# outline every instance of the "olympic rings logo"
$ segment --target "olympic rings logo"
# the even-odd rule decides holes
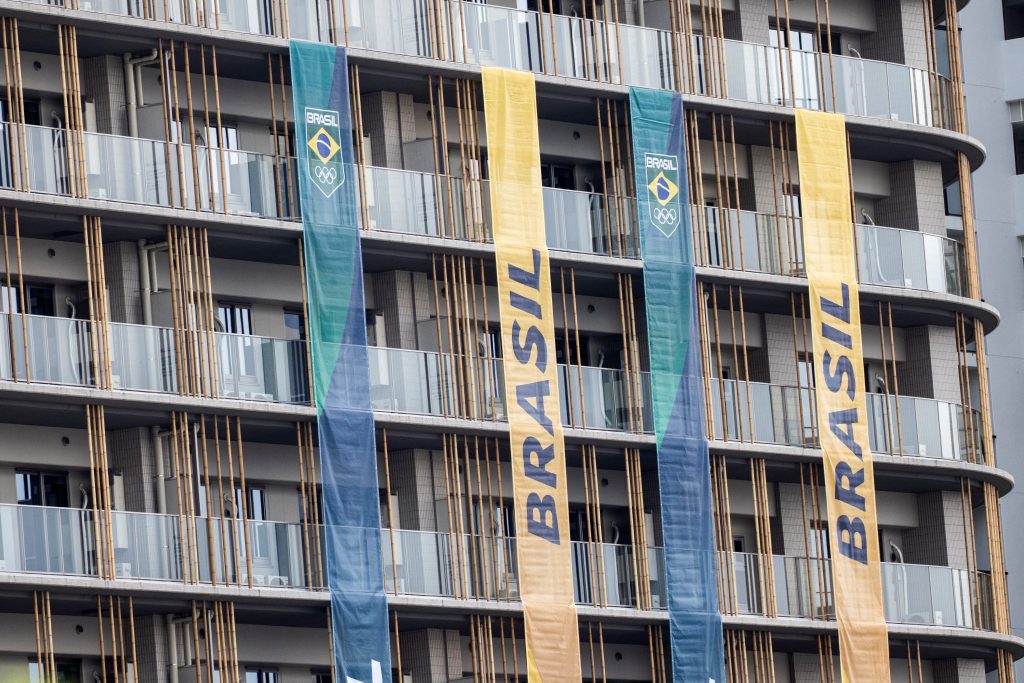
[[[678,213],[676,208],[669,208],[655,207],[653,210],[653,217],[656,222],[662,225],[666,225],[675,224],[678,219]]]
[[[333,184],[337,178],[337,170],[336,168],[317,165],[313,170],[319,181],[328,184]]]

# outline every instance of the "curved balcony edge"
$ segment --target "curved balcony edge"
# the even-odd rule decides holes
[[[255,227],[266,237],[298,238],[302,233],[301,222],[183,209],[172,209],[108,200],[78,198],[49,194],[0,189],[0,202],[10,207],[47,210],[67,214],[86,214],[132,221],[151,221],[155,223],[179,222],[183,224],[201,223],[212,228],[243,237],[252,236]],[[997,328],[1001,318],[996,308],[984,301],[926,290],[866,284],[860,284],[861,292],[875,300],[897,303],[930,305],[944,311],[964,313],[981,320],[988,334]],[[493,255],[494,243],[463,240],[380,230],[363,230],[360,238],[366,248],[390,250],[397,245],[425,248],[440,252],[476,256]],[[789,291],[806,291],[807,278],[704,266],[697,266],[696,273],[705,281],[729,284],[760,284]],[[643,260],[550,248],[550,257],[553,265],[584,265],[598,271],[619,272],[642,272]]]
[[[30,382],[0,381],[0,400],[17,401],[21,407],[34,404],[53,405],[53,399],[59,399],[62,405],[100,404],[109,407],[166,413],[174,410],[237,415],[245,418],[275,419],[290,422],[315,419],[317,415],[315,408],[306,405],[244,400],[229,398],[206,398],[167,393],[99,388],[87,386],[34,382]]]
[[[862,296],[873,300],[911,306],[928,306],[951,313],[960,313],[981,320],[987,334],[995,330],[1001,321],[1001,317],[997,309],[985,301],[935,291],[861,283],[859,289]],[[714,283],[749,285],[754,284],[787,291],[807,291],[809,284],[805,277],[736,270],[706,266],[696,266],[697,278]]]
[[[46,17],[58,22],[90,28],[117,27],[141,36],[156,38],[173,34],[183,39],[238,49],[251,48],[262,52],[285,53],[288,49],[288,39],[247,33],[197,27],[185,24],[166,23],[133,17],[75,10],[21,0],[0,0],[0,8],[12,15],[32,19]],[[972,137],[925,124],[912,124],[879,118],[846,115],[853,132],[889,131],[889,142],[919,142],[934,149],[943,148],[929,143],[929,138],[946,141],[952,151],[962,151],[968,156],[972,171],[980,165],[985,157],[984,145]],[[357,47],[348,47],[350,61],[371,66],[377,64],[400,65],[404,71],[415,73],[433,73],[480,80],[481,66],[410,55],[405,55]],[[699,110],[754,113],[778,120],[791,120],[796,116],[794,107],[699,95],[684,95],[684,101]],[[551,87],[557,89],[571,88],[580,94],[590,94],[625,99],[630,86],[537,73],[536,78],[539,93]]]
[[[933,473],[944,471],[955,477],[965,476],[995,485],[999,495],[1004,497],[1015,487],[1015,477],[1009,472],[1000,468],[957,460],[906,455],[892,455],[873,452],[872,457],[876,469],[905,473]],[[821,462],[822,454],[820,449],[795,446],[716,440],[709,440],[709,449],[712,454],[731,455],[748,457],[759,456],[782,462]]]
[[[106,595],[134,596],[136,600],[150,599],[163,602],[174,599],[189,600],[226,600],[238,603],[266,604],[269,599],[280,605],[319,607],[328,605],[330,601],[329,591],[323,590],[318,591],[256,586],[252,588],[204,583],[188,584],[172,581],[120,578],[112,580],[93,577],[56,574],[0,572],[0,590],[7,592],[19,590],[45,590],[62,593],[95,595],[99,593]]]
[[[902,641],[907,639],[920,640],[924,642],[970,644],[993,650],[1000,649],[1010,652],[1015,660],[1024,658],[1024,637],[985,630],[943,626],[888,623],[887,630],[890,638]],[[790,633],[814,634],[838,631],[838,624],[834,621],[779,617],[774,618],[752,615],[723,615],[723,624],[727,627],[752,629],[757,630],[784,631]]]

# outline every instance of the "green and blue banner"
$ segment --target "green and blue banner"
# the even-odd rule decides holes
[[[350,114],[347,52],[339,47],[291,40],[290,55],[299,183],[303,225],[315,402],[317,409],[325,534],[326,566],[331,602],[335,680],[341,683],[379,683],[391,677],[388,610],[382,574],[380,521],[374,424],[369,391],[369,371],[352,126]]]
[[[667,577],[673,680],[689,683],[725,683],[723,630],[718,604],[709,465],[697,329],[697,307],[683,108],[680,94],[667,91],[632,88],[629,95],[639,229],[643,259],[654,421],[657,444],[661,508]]]

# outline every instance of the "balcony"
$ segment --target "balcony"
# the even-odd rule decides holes
[[[965,428],[965,412],[960,405],[932,399],[878,394],[867,394],[867,407],[870,447],[873,452],[963,461],[982,460],[983,453],[979,414],[972,410],[970,418],[973,422],[970,429]],[[813,389],[731,380],[720,381],[713,379],[709,381],[711,394],[710,410],[714,426],[713,438],[717,440],[742,441],[811,448],[818,448]]]
[[[437,14],[427,5],[409,0],[348,0],[346,16],[330,14],[323,4],[309,0],[293,0],[288,3],[288,27],[280,26],[269,1],[224,0],[208,24],[221,30],[306,39],[401,55],[445,58],[477,65],[487,65],[634,86],[681,90],[679,79],[697,94],[709,95],[708,76],[723,81],[728,98],[757,103],[831,110],[833,93],[837,112],[931,126],[951,126],[951,89],[947,79],[905,65],[794,50],[791,55],[771,46],[693,36],[690,46],[669,31],[559,15],[545,15],[491,5],[450,0]],[[81,2],[84,10],[144,17],[140,0],[119,3],[108,0]],[[198,14],[182,15],[179,5],[157,1],[155,17],[175,23],[198,24]],[[441,36],[433,35],[437,15],[451,18],[440,29]],[[61,4],[60,0],[31,0],[43,4]]]
[[[32,315],[0,314],[0,380],[80,386],[95,386],[95,373],[90,323],[84,320]],[[213,339],[216,350],[219,397],[305,405],[309,403],[307,362],[305,341],[219,333]],[[177,393],[178,385],[175,329],[119,323],[109,323],[112,387],[116,389],[162,393]],[[194,331],[187,337],[194,345],[202,341]]]
[[[369,351],[371,401],[375,411],[486,420],[507,421],[502,359],[471,358],[426,351],[372,347]],[[629,382],[626,372],[616,369],[558,365],[561,418],[563,426],[599,430],[652,432],[649,373],[641,372],[636,382]]]
[[[110,536],[113,540],[114,573],[120,578],[182,582],[183,573],[183,529],[189,544],[194,544],[199,581],[211,583],[211,560],[219,583],[248,584],[248,568],[251,563],[253,585],[301,588],[308,586],[302,525],[276,522],[197,518],[195,529],[186,529],[178,516],[143,513],[111,511]],[[95,532],[105,520],[95,518],[91,510],[13,505],[0,505],[0,567],[2,571],[88,576],[97,576]],[[246,549],[246,532],[248,536],[248,555]]]
[[[985,573],[947,567],[896,563],[882,563],[881,569],[886,622],[902,624],[942,626],[989,630],[994,629],[991,577]],[[811,559],[777,555],[772,557],[777,615],[781,617],[806,618],[831,620],[835,618],[830,560],[826,559]],[[744,614],[765,614],[766,580],[759,555],[733,552],[737,612]]]
[[[93,385],[93,364],[91,335],[89,322],[84,320],[33,315],[0,314],[0,379],[80,386]]]
[[[400,594],[518,601],[520,597],[515,537],[497,538],[424,531],[383,529],[382,536],[385,590]],[[576,604],[628,608],[637,608],[636,575],[638,566],[631,546],[574,542],[571,546]],[[663,548],[649,547],[646,575],[650,577],[652,602],[655,609],[664,609],[666,604]]]
[[[630,258],[639,258],[639,249],[635,227],[635,200],[627,197],[611,197],[598,193],[551,188],[543,188],[544,213],[548,247],[552,249]]]
[[[965,296],[965,261],[962,243],[939,235],[909,230],[867,225],[855,225],[858,253],[859,279],[861,283]],[[789,276],[805,276],[801,220],[748,211],[729,210],[707,207],[706,212],[707,235],[704,256],[708,266]]]
[[[88,197],[150,206],[173,207],[264,218],[293,219],[297,217],[299,200],[295,181],[296,161],[256,153],[171,143],[155,140],[86,132],[84,136]],[[33,192],[62,195],[70,195],[72,182],[67,150],[69,142],[65,129],[24,125],[25,170],[19,164],[17,129],[7,123],[0,127],[0,146],[5,152],[0,159],[0,187],[13,188],[18,177],[22,178],[21,186]]]
[[[191,547],[200,582],[211,583],[214,572],[218,583],[248,585],[250,565],[253,586],[308,589],[312,575],[303,529],[299,524],[198,517],[194,528],[187,528],[178,516],[114,511],[109,516],[115,569],[118,578],[181,582],[188,559],[183,547]],[[382,528],[382,569],[386,591],[399,594],[515,601],[520,599],[515,537],[489,537]],[[95,531],[104,520],[95,518],[90,510],[0,504],[0,568],[1,572],[96,576]],[[907,564],[881,563],[886,620],[891,623],[994,629],[991,577],[984,573],[946,567]],[[663,548],[648,547],[646,569],[637,562],[632,546],[572,542],[574,597],[577,604],[636,609],[638,572],[649,579],[653,609],[667,608],[667,590]],[[834,614],[830,560],[776,555],[771,560],[774,575],[776,610],[780,617],[833,620]],[[768,587],[760,555],[732,553],[736,612],[743,614],[764,614]]]

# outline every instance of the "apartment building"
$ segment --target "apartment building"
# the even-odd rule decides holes
[[[991,184],[965,182],[984,162],[983,130],[966,131],[963,78],[991,64],[985,47],[961,61],[959,19],[986,3],[921,0],[548,0],[0,0],[0,221],[4,249],[0,340],[0,681],[326,683],[368,621],[337,587],[358,574],[382,600],[389,664],[358,676],[414,683],[532,680],[528,664],[559,647],[573,654],[565,669],[587,681],[668,681],[690,645],[678,627],[680,595],[716,606],[706,650],[731,681],[830,682],[866,663],[906,683],[1010,682],[1024,642],[1010,627],[1000,499],[1012,491],[1012,437],[995,448],[985,337],[1000,324],[999,311],[981,297],[978,259]],[[508,388],[512,376],[501,233],[519,235],[509,217],[517,202],[492,191],[503,156],[534,143],[499,134],[485,87],[489,66],[531,73],[535,110],[510,112],[536,119],[541,208],[552,329],[544,332],[563,434],[561,559],[547,569],[571,583],[571,647],[539,639],[523,608],[541,614],[524,571],[528,553]],[[676,507],[659,419],[663,358],[650,303],[672,289],[646,291],[657,254],[642,248],[650,194],[687,204],[677,223],[692,247],[694,348],[707,465],[689,471],[701,494]],[[310,258],[315,139],[292,110],[317,89],[295,92],[295,40],[345,47],[340,124],[326,119],[322,170],[340,149],[358,243],[346,271],[357,309],[327,308],[332,261]],[[853,290],[861,358],[848,367],[872,468],[836,476],[819,356],[820,204],[844,208],[841,244],[855,250]],[[633,88],[678,92],[680,167],[638,183]],[[807,171],[823,155],[805,142],[800,123],[808,112],[829,112],[842,125],[830,148],[849,170],[830,197]],[[359,499],[334,475],[352,461],[376,473],[373,526],[349,535],[331,516]],[[673,527],[705,515],[709,520],[705,581],[681,583]],[[348,381],[373,415],[369,438],[325,419],[324,396]],[[881,646],[851,651],[849,602],[862,584],[874,591]],[[870,498],[875,532],[834,537],[836,493],[842,487]],[[322,376],[325,332],[342,324],[365,364]],[[865,551],[866,584],[850,582],[835,548]]]
[[[1000,310],[1001,322],[989,345],[993,362],[990,366],[993,423],[998,444],[1015,443],[1020,436],[1018,424],[1019,386],[1022,364],[1019,340],[1022,323],[1022,306],[1016,294],[1024,284],[1021,256],[1024,219],[1024,83],[1019,66],[1024,56],[1024,7],[1008,0],[998,3],[975,3],[964,9],[962,27],[969,132],[985,145],[988,161],[973,174],[983,294],[985,300]],[[1024,558],[1018,544],[1008,543],[1007,559],[1010,585],[1019,585]],[[1010,609],[1015,632],[1019,634],[1024,612],[1019,592],[1010,588]],[[1004,511],[1006,519],[1014,519],[1023,508],[1018,492],[1008,497]],[[1008,453],[1001,458],[1002,466],[1017,479],[1023,471],[1018,460]],[[950,213],[959,214],[958,203],[953,201]],[[954,215],[946,220],[955,224],[960,216]],[[1018,673],[1024,673],[1018,663]]]

